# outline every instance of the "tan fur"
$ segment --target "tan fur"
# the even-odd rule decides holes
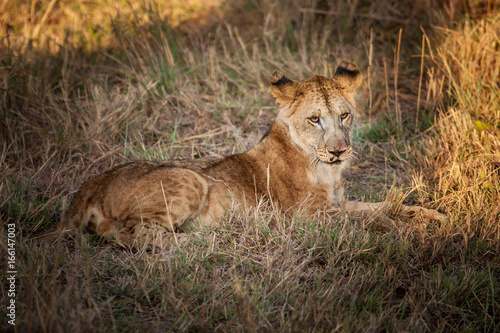
[[[260,143],[245,153],[213,161],[197,162],[137,162],[115,168],[85,183],[77,193],[69,208],[63,215],[59,231],[68,232],[87,230],[126,245],[141,246],[147,244],[162,246],[171,244],[168,236],[186,221],[198,218],[204,224],[210,224],[218,221],[234,200],[246,207],[256,206],[261,196],[268,196],[286,214],[290,214],[300,207],[307,207],[303,214],[312,214],[319,210],[336,212],[343,209],[356,214],[373,211],[381,208],[384,203],[357,203],[344,201],[342,185],[341,172],[352,155],[351,138],[352,127],[355,114],[355,106],[352,94],[362,81],[356,65],[343,62],[332,79],[319,76],[297,83],[276,72],[271,75],[271,92],[281,108],[272,126]],[[418,212],[431,219],[441,219],[445,217],[433,210],[403,206],[402,213],[413,213]]]

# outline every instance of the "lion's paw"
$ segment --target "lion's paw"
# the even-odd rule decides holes
[[[402,213],[407,216],[409,217],[413,217],[417,215],[421,215],[425,218],[433,220],[443,221],[446,220],[447,216],[433,209],[429,209],[418,206],[408,206],[410,207],[405,207],[402,209]]]

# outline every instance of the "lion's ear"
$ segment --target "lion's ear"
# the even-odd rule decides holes
[[[295,97],[297,84],[292,80],[289,79],[281,73],[277,71],[274,71],[271,76],[270,79],[271,86],[270,87],[272,96],[275,98],[278,103],[288,103],[293,101]]]
[[[339,87],[344,90],[348,93],[353,93],[355,89],[356,89],[361,85],[362,81],[362,77],[359,70],[355,64],[344,61],[342,61],[339,65],[337,69],[335,74],[332,79],[336,82]]]

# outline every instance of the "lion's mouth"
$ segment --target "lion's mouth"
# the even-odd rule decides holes
[[[351,149],[349,148],[345,148],[347,149],[332,151],[326,151],[326,149],[320,149],[316,150],[316,159],[323,164],[335,165],[339,165],[348,160],[351,156]]]
[[[345,161],[337,158],[336,160],[331,159],[325,160],[321,160],[323,159],[318,158],[319,161],[324,164],[333,165],[339,165],[343,162]]]

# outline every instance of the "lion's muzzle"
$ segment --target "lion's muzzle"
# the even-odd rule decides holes
[[[319,160],[324,163],[331,164],[339,164],[348,158],[350,154],[351,149],[350,148],[338,149],[328,150],[325,148],[321,149],[318,149],[316,154]]]

